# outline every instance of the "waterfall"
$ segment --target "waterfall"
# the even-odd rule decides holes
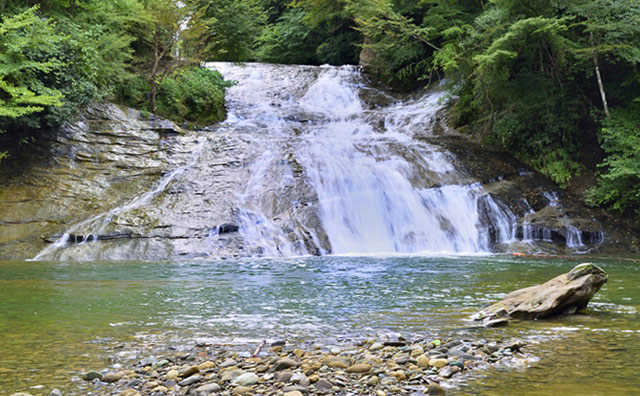
[[[288,79],[271,74],[268,67],[249,65],[245,69],[224,64],[215,64],[227,78],[241,82],[228,91],[230,116],[227,126],[235,124],[235,130],[246,130],[247,124],[252,123],[269,137],[268,148],[254,160],[251,171],[252,175],[242,196],[241,220],[245,238],[253,244],[274,248],[285,254],[296,252],[304,254],[294,241],[288,244],[280,229],[268,220],[271,215],[260,211],[258,205],[267,190],[264,185],[265,174],[282,156],[292,155],[304,170],[304,179],[317,195],[315,205],[330,246],[329,251],[335,254],[406,253],[474,253],[491,251],[491,245],[513,238],[513,220],[509,210],[500,206],[476,183],[469,184],[455,165],[456,156],[440,147],[413,139],[415,133],[429,134],[446,93],[438,91],[407,100],[395,99],[380,91],[373,93],[392,103],[384,107],[362,100],[364,85],[356,67],[323,67],[297,71],[307,78]],[[493,224],[483,224],[481,217],[493,218]],[[493,241],[489,236],[489,225],[495,229]],[[292,177],[285,172],[281,177],[286,179]],[[479,205],[481,198],[490,205]],[[491,212],[481,214],[480,209]]]
[[[601,243],[604,236],[593,229],[584,235],[567,216],[561,218],[561,229],[548,229],[520,192],[493,169],[482,183],[465,165],[474,152],[453,150],[446,139],[452,137],[440,116],[448,94],[440,89],[411,95],[396,94],[370,86],[357,67],[305,66],[215,63],[209,65],[237,84],[227,90],[228,119],[220,124],[172,138],[177,149],[162,151],[167,159],[161,176],[141,183],[149,188],[136,191],[137,195],[118,197],[113,207],[71,223],[57,240],[39,253],[35,259],[62,259],[73,257],[110,259],[131,258],[278,256],[341,254],[471,254],[511,251],[524,248],[535,251],[538,243],[565,241],[569,248],[585,251],[587,244]],[[562,210],[557,192],[543,191],[549,211]],[[531,171],[513,171],[517,178],[534,177]],[[127,136],[136,136],[136,128],[127,128]]]

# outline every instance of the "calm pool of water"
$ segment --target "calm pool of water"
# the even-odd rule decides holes
[[[224,342],[249,343],[265,339],[330,341],[343,336],[366,337],[389,333],[460,335],[476,338],[495,339],[517,337],[540,342],[528,348],[542,360],[524,371],[493,370],[461,384],[456,394],[473,395],[507,395],[518,389],[518,395],[623,395],[640,393],[640,271],[640,263],[614,260],[591,260],[608,271],[609,281],[590,304],[586,314],[544,321],[522,322],[500,329],[473,329],[465,319],[470,314],[515,289],[546,281],[583,261],[526,259],[507,256],[483,257],[334,257],[221,261],[159,262],[104,262],[78,263],[0,262],[0,396],[22,391],[44,396],[55,386],[67,395],[84,394],[69,380],[83,370],[109,368],[114,345],[140,340],[188,346],[201,339]]]

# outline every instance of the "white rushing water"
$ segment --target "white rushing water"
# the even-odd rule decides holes
[[[215,64],[227,79],[238,80],[239,84],[228,91],[230,117],[227,124],[240,129],[252,123],[270,138],[270,146],[257,156],[251,170],[252,175],[241,198],[244,237],[254,244],[274,248],[282,254],[307,253],[286,244],[287,239],[280,228],[269,222],[269,214],[260,213],[256,203],[268,188],[265,184],[265,175],[283,153],[275,148],[286,144],[304,169],[306,180],[317,194],[317,207],[324,231],[330,243],[330,252],[336,254],[405,253],[474,253],[490,251],[489,224],[481,224],[478,202],[482,196],[486,201],[482,208],[492,211],[489,215],[501,243],[514,237],[514,220],[508,208],[501,207],[479,184],[463,183],[464,178],[454,165],[456,157],[440,148],[414,139],[414,133],[429,134],[445,95],[441,92],[433,92],[418,98],[402,101],[387,97],[381,92],[373,92],[391,105],[381,106],[364,102],[361,97],[365,88],[355,67],[331,67],[299,69],[297,78],[284,77],[272,73],[283,70],[249,65],[245,68],[223,64]]]

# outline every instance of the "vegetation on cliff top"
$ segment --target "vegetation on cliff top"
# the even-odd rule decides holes
[[[133,0],[54,0],[37,2],[20,0],[0,3],[0,130],[4,131],[4,149],[12,149],[74,118],[88,104],[97,100],[111,100],[177,120],[198,123],[214,123],[224,118],[224,89],[230,85],[215,71],[201,68],[201,61],[225,50],[223,44],[219,44],[210,36],[218,21],[207,17],[203,6],[208,2]]]

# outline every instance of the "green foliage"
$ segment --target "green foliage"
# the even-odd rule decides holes
[[[224,80],[219,72],[208,69],[194,67],[182,70],[164,79],[158,86],[158,99],[155,113],[166,118],[179,122],[186,121],[201,125],[209,125],[224,119],[226,114],[224,104],[225,89],[233,84]],[[150,81],[143,76],[135,75],[119,86],[117,92],[120,102],[128,106],[141,109],[145,114],[149,114],[149,94],[151,87]]]
[[[587,196],[587,203],[593,206],[603,206],[608,207],[619,213],[640,215],[640,106],[637,102],[623,108],[614,109],[609,119],[605,121],[599,135],[603,148],[608,155],[600,167],[604,169],[599,178],[598,185],[590,190]]]
[[[204,11],[204,16],[208,21],[207,31],[208,55],[210,59],[224,61],[234,61],[238,62],[247,61],[253,58],[254,54],[253,44],[261,34],[268,17],[259,0],[199,0],[199,5]]]
[[[473,0],[438,0],[415,2],[408,2],[388,0],[351,0],[347,8],[355,17],[359,30],[368,40],[363,46],[376,55],[370,69],[379,78],[392,85],[401,88],[414,88],[418,83],[432,81],[439,77],[442,71],[452,72],[461,68],[462,52],[461,42],[469,32],[471,20],[481,11],[481,3]]]
[[[50,57],[50,48],[59,45],[64,40],[63,36],[56,34],[54,25],[50,22],[42,20],[36,15],[36,7],[14,16],[4,18],[0,26],[0,122],[43,111],[46,106],[60,105],[62,96],[60,92],[45,85],[38,77],[44,73],[50,73],[61,70],[65,65],[62,60]]]
[[[504,148],[515,153],[562,186],[566,186],[575,172],[580,168],[576,160],[580,138],[579,120],[583,113],[579,102],[575,100],[570,69],[572,63],[571,50],[573,44],[562,35],[567,29],[566,19],[534,17],[516,21],[501,35],[494,39],[487,49],[475,56],[474,91],[478,113],[483,114],[493,130],[490,140]]]
[[[275,23],[270,24],[257,42],[259,60],[280,63],[333,64],[354,64],[358,62],[359,49],[358,45],[362,42],[361,34],[356,31],[352,15],[346,7],[348,1],[338,0],[296,0],[291,1],[288,8],[282,6],[282,2],[276,4],[279,15]],[[271,50],[275,51],[276,55],[270,54]],[[274,2],[265,0],[266,4]]]
[[[311,31],[305,24],[305,14],[303,10],[299,9],[292,9],[281,16],[275,24],[268,26],[258,40],[258,48],[257,58],[264,62],[276,63],[309,64],[315,63],[314,51],[319,44],[317,39],[313,36]]]
[[[224,105],[225,89],[233,84],[224,80],[219,72],[203,68],[192,68],[180,72],[170,78],[164,80],[159,86],[158,114],[176,120],[185,120],[200,124],[205,124],[209,125],[225,119],[226,114]]]

